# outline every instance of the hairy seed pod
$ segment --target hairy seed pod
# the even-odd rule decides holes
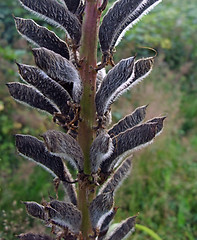
[[[83,153],[78,143],[74,138],[69,135],[62,132],[53,130],[50,130],[45,133],[42,136],[48,149],[51,153],[64,159],[70,162],[79,172],[83,171],[83,161],[84,161],[83,157]]]
[[[151,119],[152,120],[147,121],[147,123],[157,123],[157,127],[156,136],[160,134],[161,134],[161,133],[163,129],[163,121],[165,120],[166,116],[162,116],[164,117],[159,117]]]
[[[111,156],[102,163],[101,168],[102,172],[107,172],[111,170],[119,160],[120,157],[121,159],[121,155],[124,154],[123,156],[127,155],[134,151],[139,149],[140,148],[144,147],[153,142],[154,137],[160,132],[163,127],[163,120],[165,119],[162,119],[158,122],[154,122],[142,124],[126,131],[116,136],[111,140],[113,140],[114,150]]]
[[[66,90],[60,85],[56,82],[47,76],[44,72],[39,69],[35,67],[22,64],[17,64],[18,66],[19,72],[23,80],[32,85],[40,91],[43,95],[49,99],[55,104],[56,104],[62,113],[67,115],[69,113],[70,107],[67,103],[72,102],[72,100],[70,96]]]
[[[21,240],[54,240],[54,238],[50,237],[51,236],[37,234],[31,233],[27,233],[25,234],[21,234],[18,236],[17,237]]]
[[[152,70],[154,60],[153,57],[148,57],[150,58],[145,58],[137,60],[134,65],[132,76],[125,81],[116,91],[114,95],[111,97],[110,102],[111,102],[110,104],[114,103],[118,98],[119,97],[124,93],[139,83],[149,75]]]
[[[133,112],[129,115],[122,119],[109,130],[108,133],[111,137],[113,137],[137,125],[143,121],[144,119],[145,118],[147,105],[138,108]]]
[[[160,0],[119,0],[115,2],[115,3],[108,11],[104,17],[101,25],[99,31],[99,37],[101,48],[103,53],[108,52],[113,50],[114,46],[116,46],[124,35],[126,31],[134,25],[140,18],[146,14],[152,9],[159,3],[162,1]]]
[[[56,81],[59,82],[59,81],[64,82],[73,83],[73,93],[72,95],[75,102],[79,103],[82,92],[82,84],[78,73],[76,69],[73,64],[66,59],[62,57],[62,56],[51,51],[45,48],[36,48],[32,50],[35,60],[37,66],[45,72],[49,76]]]
[[[25,85],[25,84],[13,82],[14,83],[7,83],[8,88],[11,95],[14,99],[22,103],[38,109],[49,113],[52,115],[56,112],[59,112],[58,108],[48,99],[45,97],[37,90],[33,87]]]
[[[112,191],[115,193],[121,185],[123,182],[128,176],[132,168],[132,163],[131,158],[129,158],[124,161],[123,162],[115,172],[108,180],[103,186],[99,192],[100,194],[102,193],[106,193]]]
[[[14,18],[16,26],[16,27],[19,33],[30,42],[40,47],[44,47],[55,52],[59,54],[63,57],[69,60],[69,52],[67,44],[63,41],[53,32],[49,30],[45,27],[40,26],[32,20],[30,19],[26,19],[15,17]]]
[[[134,60],[135,57],[131,57],[120,61],[116,66],[111,69],[103,80],[98,91],[97,91],[95,99],[97,114],[98,112],[98,116],[103,116],[107,110],[108,110],[113,98],[118,95],[116,93],[122,84],[129,78],[130,78],[133,72]]]
[[[35,202],[22,202],[25,204],[27,212],[28,212],[28,214],[36,218],[38,218],[42,220],[47,220],[46,213],[45,214],[44,206],[41,205]]]
[[[114,207],[110,212],[104,219],[100,228],[98,239],[99,240],[104,240],[109,228],[110,224],[112,221],[118,209],[119,208]]]
[[[63,185],[66,193],[71,203],[75,205],[76,207],[77,205],[77,196],[76,189],[74,184],[70,184],[70,182],[73,182],[73,179],[70,173],[70,172],[66,166],[64,166],[64,172],[65,180],[63,181],[62,182]]]
[[[54,0],[41,0],[43,1],[37,0],[32,1],[30,0],[19,0],[19,1],[26,9],[43,18],[54,25],[59,27],[66,31],[74,42],[76,44],[78,44],[80,40],[81,36],[81,24],[75,15],[73,14],[66,8],[56,1]]]
[[[72,232],[77,233],[79,232],[81,223],[81,212],[77,209],[78,208],[71,203],[68,203],[56,200],[54,200],[50,202],[51,209],[52,208],[59,214],[57,214],[53,211],[49,211],[49,217],[53,220],[61,223],[62,221],[62,225],[63,225],[69,228]]]
[[[102,162],[106,160],[111,155],[113,151],[113,147],[112,140],[109,135],[104,131],[102,131],[95,139],[92,144],[90,150],[91,173],[95,173],[99,170],[98,169]]]
[[[103,123],[105,127],[106,125],[106,127],[112,123],[112,112],[110,108],[104,115],[104,122]]]
[[[106,70],[107,69],[103,68],[97,72],[96,83],[96,90],[98,91],[99,88],[103,80],[106,75]]]
[[[16,137],[16,147],[20,154],[25,157],[35,162],[43,167],[55,176],[59,177],[59,179],[63,181],[65,180],[64,171],[64,165],[61,159],[61,158],[55,156],[49,153],[45,146],[43,142],[34,137],[29,135],[24,135],[18,134],[14,137]]]
[[[136,216],[128,218],[126,220],[122,221],[118,227],[109,235],[111,236],[108,236],[107,235],[106,240],[118,240],[127,239],[130,234],[132,234],[135,230],[135,222]]]
[[[104,218],[105,218],[106,214],[112,209],[114,203],[113,192],[109,192],[107,193],[99,194],[90,204],[89,210],[90,212],[91,226],[92,224],[93,229],[95,229],[99,226],[99,222],[102,223]]]
[[[70,183],[70,182],[74,181],[72,180],[74,179],[70,180],[67,179],[66,181],[62,181],[62,182],[66,196],[66,200],[68,195],[68,201],[70,201],[73,205],[77,206],[78,203],[77,198],[77,194],[75,185]]]

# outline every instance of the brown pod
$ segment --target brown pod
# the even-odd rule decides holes
[[[126,220],[122,221],[119,225],[110,235],[106,237],[106,240],[121,240],[126,238],[135,231],[135,222],[136,216],[128,218]]]
[[[75,15],[72,13],[66,8],[57,1],[53,0],[41,0],[43,1],[37,0],[32,1],[30,0],[19,0],[19,1],[26,9],[35,14],[38,15],[46,20],[50,23],[61,28],[67,32],[75,44],[78,44],[80,40],[81,36],[81,24]]]
[[[62,158],[65,160],[70,162],[79,172],[83,172],[83,161],[84,163],[83,153],[78,143],[74,138],[69,135],[62,132],[53,130],[50,130],[43,134],[42,135],[42,136],[48,149],[51,153],[52,154]]]
[[[119,121],[119,122],[112,126],[112,127],[108,132],[108,134],[112,137],[113,137],[127,130],[128,129],[133,127],[137,125],[143,121],[144,119],[145,118],[147,105],[138,108],[129,115],[128,115]]]
[[[34,137],[29,135],[25,135],[17,134],[16,136],[15,134],[16,142],[16,147],[19,153],[30,160],[34,161],[35,162],[43,167],[55,176],[59,177],[60,180],[64,181],[65,179],[64,169],[64,165],[61,159],[61,158],[55,156],[50,153],[46,148],[43,142]]]
[[[138,22],[140,18],[146,14],[151,10],[159,3],[162,1],[160,0],[118,0],[120,1],[116,1],[108,11],[104,17],[101,25],[99,31],[99,39],[102,51],[104,53],[111,51],[112,52],[114,47],[116,46],[124,35],[127,30],[131,28],[134,24]]]
[[[42,220],[47,220],[46,211],[45,213],[44,206],[41,205],[35,202],[22,202],[25,204],[27,212],[29,212],[27,213],[33,217],[38,218]]]
[[[59,54],[63,57],[67,59],[69,59],[69,50],[67,45],[66,42],[62,41],[55,33],[49,30],[45,27],[43,27],[34,22],[33,20],[29,19],[25,19],[17,17],[14,17],[16,27],[19,33],[30,42],[40,47],[44,47],[55,52]]]
[[[41,70],[35,67],[17,63],[20,75],[21,76],[23,80],[32,85],[40,91],[43,95],[49,99],[59,108],[62,113],[66,115],[69,113],[70,107],[69,103],[73,102],[68,92],[59,84],[55,81],[49,77]]]
[[[58,54],[45,48],[34,48],[36,49],[32,49],[33,54],[35,59],[36,65],[45,72],[46,72],[47,75],[53,79],[58,82],[62,82],[73,83],[73,90],[72,96],[74,101],[78,103],[79,103],[81,97],[82,91],[82,85],[80,77],[74,65],[69,61]]]
[[[49,113],[52,115],[57,112],[59,112],[59,110],[49,99],[44,96],[37,90],[33,87],[20,83],[12,82],[14,83],[7,83],[8,88],[11,95],[14,99],[24,104],[26,104],[32,107]]]

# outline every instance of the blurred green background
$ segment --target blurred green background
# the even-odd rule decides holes
[[[149,104],[146,120],[155,116],[167,115],[164,131],[153,144],[142,151],[135,153],[132,173],[116,195],[116,206],[120,207],[115,219],[115,223],[138,213],[137,223],[146,226],[158,234],[162,240],[197,240],[197,234],[197,91],[197,11],[196,0],[183,1],[179,0],[165,0],[128,32],[117,48],[115,59],[116,64],[121,58],[128,57],[137,53],[137,57],[153,55],[153,52],[140,47],[151,47],[157,50],[158,54],[153,71],[150,76],[120,99],[113,108],[113,118],[115,122],[141,105]],[[8,93],[5,83],[11,81],[19,81],[19,79],[14,61],[22,62],[28,64],[34,64],[30,49],[30,45],[16,32],[12,15],[27,18],[33,17],[40,24],[46,24],[31,15],[20,6],[16,0],[1,1],[0,1],[0,140],[0,239],[9,240],[16,239],[17,234],[28,231],[41,232],[46,231],[40,222],[28,217],[20,200],[31,200],[40,202],[43,197],[47,198],[49,193],[54,196],[54,190],[52,184],[52,177],[42,169],[18,156],[14,146],[14,134],[19,133],[30,134],[37,136],[47,130],[55,127],[49,117],[21,105],[12,100]],[[143,231],[137,229],[134,235],[128,239],[139,240],[144,239],[148,240],[155,239]],[[57,33],[61,36],[59,29]]]

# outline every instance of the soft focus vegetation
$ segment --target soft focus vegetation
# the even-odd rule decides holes
[[[173,0],[175,1],[166,0],[127,33],[116,54],[115,59],[125,58],[137,53],[137,56],[149,56],[155,53],[140,47],[151,47],[157,50],[158,54],[152,74],[142,85],[138,85],[133,91],[129,92],[116,104],[113,117],[116,121],[139,106],[149,104],[147,119],[157,115],[167,114],[167,119],[163,133],[153,144],[142,151],[135,154],[132,173],[117,194],[116,205],[120,207],[116,217],[117,222],[129,216],[139,212],[138,223],[147,227],[157,233],[162,240],[193,240],[197,238],[197,184],[196,180],[197,174],[197,95],[197,43],[196,27],[197,23],[196,4],[194,0],[183,1]],[[38,222],[27,216],[23,206],[20,201],[32,200],[40,202],[42,198],[47,198],[49,193],[54,196],[54,190],[51,186],[52,177],[40,168],[20,157],[16,154],[13,135],[19,132],[37,136],[48,129],[54,128],[54,124],[44,115],[16,103],[9,97],[5,82],[18,80],[14,60],[32,63],[29,46],[16,32],[11,14],[28,18],[28,13],[20,7],[17,1],[8,0],[0,3],[0,79],[1,83],[0,94],[0,215],[0,239],[12,240],[16,239],[15,235],[30,230],[37,232],[45,231]],[[155,239],[140,227],[131,239],[137,240],[146,239]]]

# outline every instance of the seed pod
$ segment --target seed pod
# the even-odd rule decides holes
[[[106,172],[111,171],[117,162],[119,162],[119,157],[121,160],[121,155],[124,154],[123,156],[128,155],[135,150],[137,150],[140,148],[144,147],[153,142],[154,137],[160,132],[163,127],[163,120],[165,120],[161,118],[159,122],[154,122],[142,124],[126,131],[116,136],[111,140],[113,140],[114,150],[111,156],[103,162],[101,166],[101,170],[102,172]]]
[[[99,31],[99,37],[101,48],[103,53],[114,50],[113,49],[115,45],[116,46],[124,35],[126,31],[132,27],[135,23],[139,21],[140,18],[146,14],[151,10],[159,3],[162,1],[160,0],[119,0],[115,2],[115,3],[108,11],[104,17],[101,25]]]
[[[131,233],[132,234],[135,230],[135,222],[136,216],[128,218],[126,220],[122,221],[118,227],[108,236],[107,235],[106,240],[118,240],[127,239]]]
[[[66,31],[74,42],[76,44],[78,44],[80,40],[81,36],[81,25],[79,21],[75,15],[73,14],[66,8],[56,1],[54,0],[41,0],[43,1],[37,0],[32,1],[30,0],[19,0],[19,1],[26,9],[43,18],[49,22],[50,23],[61,28]]]
[[[17,64],[18,66],[19,72],[23,80],[32,85],[40,91],[45,97],[49,98],[52,102],[56,104],[62,113],[67,115],[69,113],[70,107],[67,103],[72,102],[72,100],[70,96],[66,90],[60,85],[56,82],[47,76],[44,72],[39,69],[35,67],[22,64]]]
[[[109,130],[108,133],[111,137],[113,137],[137,125],[144,120],[146,114],[146,110],[147,106],[148,105],[137,108],[134,112],[133,112],[129,115],[122,119]]]
[[[134,65],[134,70],[132,76],[126,81],[117,89],[116,94],[113,95],[110,101],[111,101],[111,104],[115,102],[118,98],[120,96],[127,91],[139,83],[145,78],[149,75],[152,70],[154,60],[153,57],[148,57],[150,58],[145,58],[137,60]]]
[[[26,104],[30,106],[49,113],[52,115],[56,112],[59,112],[58,108],[53,104],[45,97],[38,91],[33,87],[25,85],[25,84],[13,82],[14,83],[7,83],[8,88],[11,95],[14,99],[24,104]]]
[[[17,237],[21,240],[54,240],[54,238],[49,237],[51,236],[37,234],[31,233],[27,233],[25,234],[21,234],[18,236]]]
[[[34,137],[29,135],[24,135],[18,134],[14,137],[16,137],[16,146],[19,153],[30,160],[34,161],[35,162],[43,167],[55,176],[59,177],[59,179],[63,181],[65,180],[64,171],[64,165],[61,159],[61,158],[55,156],[49,153],[46,148],[43,142]]]
[[[106,127],[112,123],[112,112],[110,108],[104,115],[104,123],[103,121],[104,125],[105,127],[106,125]]]
[[[54,200],[50,202],[50,204],[51,208],[48,209],[49,214],[49,218],[55,222],[56,222],[63,225],[61,226],[68,227],[72,232],[77,233],[78,233],[80,229],[81,221],[81,212],[77,209],[78,208],[71,203],[68,203],[56,200]],[[50,209],[52,208],[52,210]]]
[[[128,72],[128,66],[126,69],[126,64],[125,66],[124,62],[121,64],[123,60],[113,68],[112,68],[111,72],[108,73],[106,77],[103,81],[99,90],[96,95],[96,99],[95,100],[98,113],[99,116],[103,114],[108,109],[110,105],[116,101],[118,97],[137,84],[150,74],[151,71],[153,66],[153,57],[149,57],[151,58],[146,58],[137,60],[133,65],[133,61],[132,63],[132,69],[130,69],[130,74],[125,75],[125,72]],[[131,60],[132,58],[134,62],[134,57],[124,60],[125,61]],[[124,63],[124,67],[118,69],[118,65],[122,66]]]
[[[45,48],[36,48],[32,50],[35,60],[37,66],[44,71],[47,75],[53,79],[58,82],[64,82],[73,83],[73,93],[72,95],[75,102],[79,103],[82,92],[82,84],[78,73],[76,69],[73,64],[66,59],[59,55]]]
[[[28,212],[28,214],[36,218],[38,218],[42,220],[47,220],[46,213],[45,214],[44,206],[41,205],[35,202],[22,202],[25,204],[27,212]]]
[[[109,192],[107,193],[99,194],[91,203],[89,208],[90,214],[90,215],[91,222],[93,229],[96,229],[100,224],[98,223],[102,223],[104,218],[105,218],[106,214],[110,211],[113,206],[114,202],[113,196],[113,192]]]
[[[90,150],[91,173],[95,173],[97,172],[99,167],[103,161],[108,158],[112,154],[113,150],[113,147],[112,140],[108,134],[104,131],[102,131],[95,139],[92,144]]]
[[[134,63],[134,57],[131,57],[120,61],[116,66],[111,69],[103,80],[98,91],[97,91],[95,99],[96,107],[97,112],[99,116],[103,116],[107,110],[108,110],[112,100],[116,94],[117,91],[125,81],[132,76]]]
[[[63,41],[53,32],[49,30],[45,27],[40,26],[32,20],[30,19],[26,19],[15,17],[14,18],[16,26],[16,27],[19,33],[30,42],[40,47],[44,47],[55,52],[59,54],[63,57],[67,59],[69,59],[69,52],[67,44]]]
[[[62,158],[70,162],[79,172],[83,171],[83,161],[84,161],[83,157],[83,153],[78,143],[74,138],[69,135],[62,132],[53,130],[50,130],[45,133],[42,136],[49,151],[54,155]]]
[[[118,209],[119,208],[114,207],[104,219],[101,226],[99,233],[98,240],[102,240],[106,238],[105,237],[108,231],[110,223],[111,223]]]
[[[132,168],[132,163],[131,158],[129,158],[124,161],[123,162],[115,172],[108,180],[103,186],[100,190],[99,193],[106,193],[112,191],[115,193],[121,185],[123,182],[128,176]]]
[[[166,116],[162,116],[164,117],[159,117],[151,119],[152,120],[147,121],[147,123],[157,123],[157,131],[156,136],[160,135],[163,129],[163,121],[165,120]]]
[[[98,71],[96,79],[96,90],[98,91],[99,88],[103,80],[106,75],[106,71],[105,68],[102,68],[102,69]]]
[[[64,169],[64,171],[65,181],[62,181],[62,183],[64,187],[66,193],[70,201],[73,205],[77,206],[77,196],[76,189],[74,184],[70,184],[70,182],[73,182],[73,179],[70,173],[70,172],[66,166],[65,164]]]

